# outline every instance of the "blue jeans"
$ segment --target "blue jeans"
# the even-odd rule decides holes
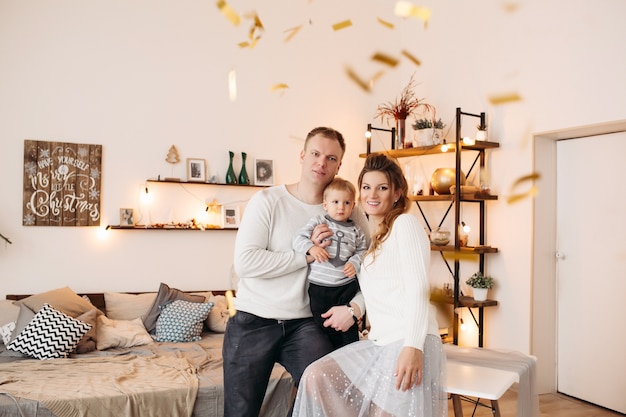
[[[273,366],[278,361],[291,375],[297,387],[304,370],[310,363],[330,352],[333,348],[326,336],[312,318],[289,320],[282,321],[262,318],[239,310],[236,315],[229,319],[224,338],[223,349],[224,389],[224,417],[257,417],[261,408]]]

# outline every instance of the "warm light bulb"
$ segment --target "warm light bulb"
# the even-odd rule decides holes
[[[464,137],[463,139],[463,143],[464,145],[468,145],[470,146],[475,144],[475,139],[469,138],[471,137]]]
[[[371,138],[372,134],[371,135],[371,131],[367,131],[365,132],[365,136],[367,139]]]
[[[447,143],[446,142],[445,138],[441,147],[441,151],[443,152],[447,152],[449,148]]]
[[[462,220],[461,225],[462,223],[462,228],[465,233],[470,233],[471,229],[471,227],[464,222]]]

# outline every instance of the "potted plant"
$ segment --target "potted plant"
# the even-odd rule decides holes
[[[437,119],[436,118],[430,119],[424,118],[417,119],[412,126],[416,133],[413,143],[413,147],[422,146],[427,146],[440,144],[442,142],[443,130],[445,126],[441,118]]]
[[[477,128],[476,140],[480,140],[485,141],[487,140],[487,127],[488,126],[479,124],[479,125],[476,126]]]
[[[394,102],[388,102],[378,105],[375,118],[380,117],[381,121],[386,120],[388,123],[392,118],[396,123],[396,146],[399,150],[405,147],[411,147],[412,141],[406,134],[406,119],[410,116],[416,114],[419,109],[423,109],[426,111],[434,110],[434,106],[424,102],[423,99],[418,98],[414,91],[415,85],[414,76],[412,75],[408,83],[401,92],[400,96],[396,98]]]
[[[479,301],[485,301],[487,297],[488,290],[493,287],[494,283],[493,277],[486,275],[482,272],[478,271],[471,276],[465,283],[473,288],[473,294],[474,300]]]

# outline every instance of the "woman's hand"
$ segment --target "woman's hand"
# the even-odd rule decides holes
[[[349,310],[348,306],[342,305],[344,306],[336,306],[332,307],[326,312],[321,315],[321,317],[326,319],[324,322],[324,327],[330,327],[336,330],[344,332],[351,328],[355,323],[352,315]],[[356,317],[360,317],[360,308],[354,303],[352,303]]]
[[[327,224],[319,224],[314,228],[310,238],[314,245],[321,248],[324,248],[328,246],[332,243],[330,240],[323,240],[332,236],[334,232],[332,232]]]
[[[423,375],[423,353],[421,350],[411,347],[403,347],[399,355],[394,375],[396,378],[396,389],[406,391],[410,389],[413,385],[417,386],[421,383]]]

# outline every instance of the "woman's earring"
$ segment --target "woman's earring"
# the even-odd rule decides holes
[[[393,204],[394,209],[397,205],[398,200],[395,200]]]

